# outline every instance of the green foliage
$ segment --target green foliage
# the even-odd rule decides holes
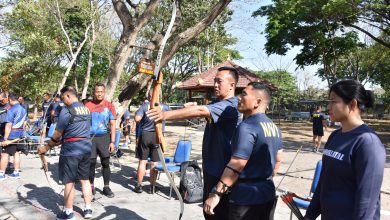
[[[284,106],[289,109],[294,108],[298,99],[298,91],[295,78],[292,74],[284,70],[276,70],[278,71],[260,72],[254,72],[260,77],[266,80],[275,85],[279,88],[278,91],[274,92],[272,95],[273,104],[279,106]]]
[[[327,80],[329,85],[333,83],[339,78],[351,77],[358,78],[362,73],[346,71],[348,66],[343,61],[347,60],[349,56],[359,56],[356,53],[362,45],[359,41],[357,33],[347,27],[352,27],[359,31],[367,31],[358,27],[359,22],[368,24],[377,29],[381,36],[371,36],[374,40],[388,43],[390,17],[388,13],[389,7],[388,2],[379,0],[371,1],[358,0],[360,1],[338,0],[327,1],[325,0],[273,0],[273,5],[263,6],[252,15],[257,16],[267,16],[268,21],[265,30],[267,42],[265,48],[268,54],[277,54],[284,55],[291,48],[297,46],[301,47],[300,53],[296,55],[295,60],[298,66],[302,67],[310,65],[323,64],[324,68],[318,71],[319,76]]]

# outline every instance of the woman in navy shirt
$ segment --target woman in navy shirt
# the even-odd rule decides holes
[[[335,83],[330,89],[330,98],[328,106],[330,118],[333,121],[341,123],[341,128],[333,132],[326,143],[323,155],[323,165],[320,180],[306,214],[305,219],[316,219],[321,213],[321,218],[325,220],[346,220],[351,219],[358,220],[375,220],[380,219],[380,191],[383,177],[386,153],[383,145],[375,132],[364,123],[361,118],[361,114],[365,108],[373,106],[374,100],[372,92],[365,90],[363,86],[358,82],[353,80],[345,80]]]

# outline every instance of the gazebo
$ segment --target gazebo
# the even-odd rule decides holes
[[[246,87],[248,83],[255,81],[260,82],[267,84],[269,89],[273,91],[279,90],[276,86],[261,78],[255,74],[229,60],[217,65],[212,68],[201,73],[183,82],[177,83],[177,88],[183,90],[187,90],[189,93],[189,101],[196,99],[202,98],[205,102],[201,104],[206,104],[211,101],[213,97],[214,85],[214,79],[217,72],[219,68],[224,66],[233,67],[237,69],[239,74],[239,79],[236,88],[236,94],[240,94],[242,90]],[[194,93],[206,93],[202,96],[193,96]]]

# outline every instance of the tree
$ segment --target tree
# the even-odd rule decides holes
[[[292,74],[287,71],[283,70],[275,70],[277,71],[262,72],[258,72],[254,71],[258,76],[277,86],[278,90],[272,95],[272,111],[277,107],[280,112],[280,107],[284,106],[285,107],[291,109],[295,106],[296,102],[298,99],[298,95],[297,91],[296,81]]]
[[[131,45],[134,45],[137,37],[142,28],[148,24],[156,9],[160,1],[158,0],[151,0],[146,4],[142,13],[140,11],[142,7],[142,3],[135,4],[132,0],[127,0],[126,3],[122,0],[112,0],[115,9],[122,23],[123,27],[122,33],[113,57],[113,61],[110,66],[107,78],[107,98],[111,99],[114,93],[118,81],[121,75],[126,62],[132,50]],[[176,23],[173,30],[172,39],[163,54],[161,64],[162,67],[169,61],[178,49],[195,37],[212,23],[215,19],[226,7],[230,2],[230,0],[220,0],[210,9],[208,13],[202,15],[201,19],[197,21],[197,23],[179,33],[175,33],[176,29],[183,23],[182,10],[182,0],[178,0],[174,3],[177,5]],[[128,85],[124,92],[124,97],[127,99],[131,99],[141,88],[145,86],[150,77],[145,75],[136,75],[127,83]],[[146,47],[152,50],[158,47],[161,42],[164,31],[157,31],[152,39]],[[187,3],[190,7],[193,2],[189,3],[185,2],[183,4]],[[201,1],[195,3],[199,4]]]
[[[359,19],[364,19],[367,21],[373,18],[375,13],[385,14],[382,17],[370,23],[374,25],[380,23],[380,30],[384,31],[388,29],[388,19],[383,7],[388,7],[387,1],[357,1],[339,0],[331,1],[315,0],[311,1],[297,0],[289,0],[285,1],[279,0],[273,0],[274,4],[262,7],[254,13],[254,16],[267,16],[266,36],[267,40],[265,47],[268,54],[274,53],[284,55],[291,47],[298,46],[302,47],[301,52],[294,58],[299,67],[321,63],[324,67],[319,73],[323,78],[327,80],[329,86],[336,81],[339,73],[340,59],[345,58],[362,45],[359,42],[357,33],[351,30],[351,28],[369,34],[358,26]],[[370,34],[369,37],[388,47],[386,39],[383,35],[377,36]]]

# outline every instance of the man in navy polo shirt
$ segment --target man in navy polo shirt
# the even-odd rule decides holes
[[[38,148],[38,153],[43,154],[58,143],[62,136],[62,143],[59,162],[59,175],[60,179],[65,186],[64,193],[64,210],[57,215],[57,219],[63,220],[76,219],[73,212],[73,200],[76,180],[80,180],[82,187],[83,196],[85,204],[84,211],[84,218],[92,218],[92,212],[91,204],[92,196],[92,191],[89,179],[89,175],[91,151],[92,144],[90,136],[91,118],[90,111],[82,103],[78,101],[76,90],[70,86],[65,86],[61,91],[61,96],[66,107],[62,108],[54,134],[46,146]]]
[[[133,190],[138,193],[143,193],[142,184],[143,178],[145,174],[146,166],[149,156],[151,160],[150,175],[150,186],[149,193],[153,193],[152,186],[156,178],[154,166],[159,160],[157,149],[153,147],[157,144],[157,139],[155,129],[155,125],[154,121],[149,118],[146,113],[150,108],[150,101],[143,103],[137,111],[135,115],[135,122],[141,124],[142,129],[140,138],[139,143],[136,148],[136,156],[139,160],[137,172],[137,184]],[[170,109],[168,105],[164,104],[160,104],[160,108],[164,111],[169,111]],[[149,101],[151,98],[152,90],[148,95]],[[163,120],[163,131],[164,133],[165,123]]]
[[[204,206],[204,210],[207,214],[214,215],[214,209],[220,201],[222,196],[231,190],[230,199],[229,220],[250,220],[255,219],[268,220],[274,203],[275,195],[275,186],[272,180],[272,176],[276,173],[281,161],[281,149],[282,145],[281,132],[273,122],[264,114],[270,101],[270,93],[266,85],[256,82],[251,82],[243,91],[239,98],[238,111],[244,114],[244,119],[236,129],[232,139],[232,156],[217,184],[213,188],[206,201]]]
[[[231,140],[234,130],[241,119],[237,107],[238,102],[235,96],[235,89],[238,82],[238,71],[233,67],[220,67],[214,79],[214,90],[217,100],[205,105],[195,105],[186,107],[182,109],[162,112],[158,107],[147,112],[148,116],[156,121],[163,120],[179,120],[200,117],[206,117],[207,122],[204,133],[202,148],[203,170],[204,185],[203,194],[203,201],[206,200],[213,186],[218,183],[220,177],[226,165],[229,161],[231,156]],[[204,214],[205,219],[227,219],[229,207],[228,204],[229,199],[227,195],[224,195],[215,210],[215,215]]]
[[[57,94],[54,99],[53,107],[52,108],[50,113],[51,115],[51,119],[53,123],[57,123],[59,115],[63,106],[65,105],[61,100],[59,95]]]
[[[20,178],[19,172],[20,170],[20,151],[24,151],[24,145],[19,144],[18,140],[14,145],[11,140],[20,139],[23,135],[23,128],[27,119],[26,110],[19,104],[18,100],[18,96],[14,94],[10,94],[8,98],[9,98],[9,103],[11,107],[7,110],[5,123],[6,123],[3,140],[0,145],[3,147],[1,155],[0,170],[0,181],[5,179],[5,171],[7,167],[9,159],[9,156],[14,156],[14,166],[15,168],[13,173],[8,176],[14,178]]]

